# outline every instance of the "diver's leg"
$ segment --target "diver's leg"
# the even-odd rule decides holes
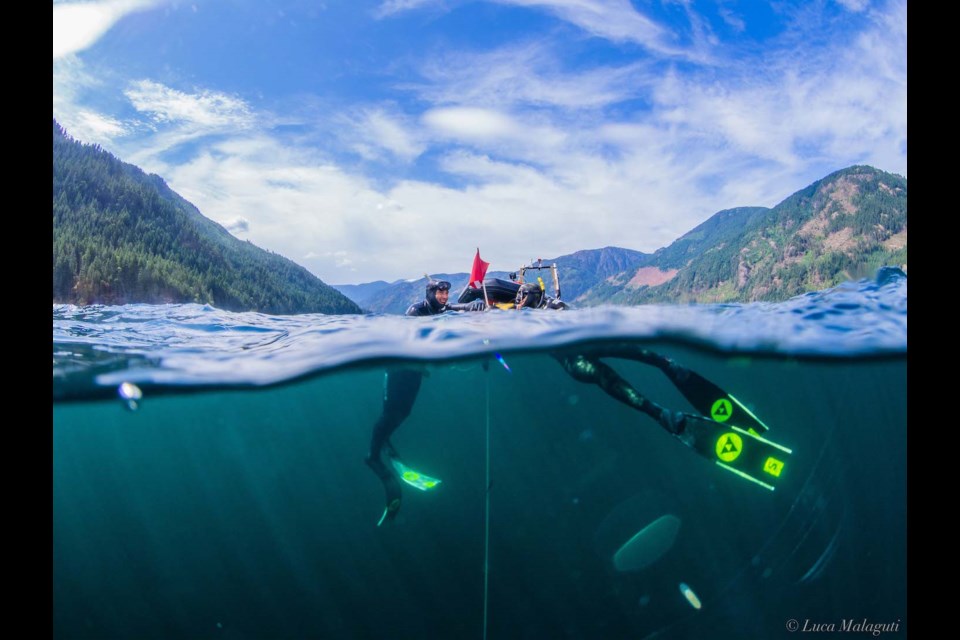
[[[422,373],[418,371],[405,369],[395,369],[387,372],[386,378],[382,413],[374,427],[370,448],[370,458],[378,459],[385,444],[389,446],[388,441],[392,434],[409,415],[417,396],[422,380]]]
[[[401,496],[400,486],[395,474],[390,471],[382,460],[381,453],[385,445],[392,451],[389,439],[392,434],[408,416],[416,399],[422,380],[422,372],[396,369],[387,371],[382,414],[374,426],[369,453],[365,461],[381,480],[384,485],[387,505],[381,523],[385,519],[393,519],[400,508]]]
[[[727,422],[752,431],[756,434],[768,431],[768,426],[738,399],[713,382],[698,373],[679,364],[672,359],[630,343],[611,343],[604,345],[596,345],[576,352],[592,360],[600,358],[619,358],[637,361],[659,368],[669,379],[672,383],[699,413],[721,422]]]
[[[669,411],[644,397],[609,366],[593,358],[582,355],[556,356],[564,369],[575,379],[582,382],[596,384],[612,397],[652,417],[670,433],[677,434],[682,430],[682,419],[678,418],[681,414]]]
[[[593,360],[600,358],[617,358],[637,361],[654,366],[663,371],[674,384],[681,384],[686,381],[690,374],[690,370],[682,366],[672,359],[634,344],[624,342],[618,343],[596,345],[580,351]]]

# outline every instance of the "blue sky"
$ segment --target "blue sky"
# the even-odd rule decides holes
[[[493,269],[512,270],[527,260],[611,245],[654,252],[725,207],[771,205],[835,170],[861,163],[906,176],[906,2],[897,0],[710,1],[660,0],[102,0],[53,2],[53,115],[75,139],[98,145],[162,178],[176,191],[237,236],[302,264],[329,284],[421,277],[423,273],[468,271],[477,246]]]

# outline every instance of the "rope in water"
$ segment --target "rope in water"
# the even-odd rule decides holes
[[[488,612],[489,559],[490,506],[490,393],[489,370],[488,367],[485,376],[486,400],[486,438],[485,506],[484,564],[484,594],[483,617],[483,640],[487,640]]]

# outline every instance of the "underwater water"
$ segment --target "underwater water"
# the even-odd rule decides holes
[[[484,630],[485,533],[489,527],[486,633],[488,638],[781,638],[814,625],[883,626],[881,635],[906,636],[906,279],[884,284],[860,282],[775,305],[736,305],[454,315],[430,318],[236,315],[197,305],[54,308],[53,505],[53,625],[56,638],[481,638]],[[773,492],[694,452],[647,416],[565,373],[552,354],[565,350],[583,354],[598,344],[638,345],[673,359],[730,392],[771,429],[763,436],[793,451]],[[391,440],[409,465],[443,481],[426,493],[405,485],[403,506],[395,520],[376,527],[384,506],[384,487],[363,461],[383,401],[385,369],[400,364],[419,368],[426,374],[412,412]],[[692,406],[661,371],[639,362],[610,358],[603,360],[645,396],[666,407],[693,413]],[[121,382],[133,382],[143,393],[135,411],[116,393]]]

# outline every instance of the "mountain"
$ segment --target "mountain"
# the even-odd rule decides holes
[[[380,280],[373,282],[354,285],[352,284],[331,284],[330,286],[337,290],[361,307],[365,307],[374,302],[384,293],[384,291],[398,283],[390,283]]]
[[[865,166],[855,166],[834,173],[793,194],[772,209],[753,207],[723,210],[667,247],[656,251],[645,264],[622,272],[594,286],[574,301],[580,304],[631,304],[655,303],[779,301],[814,290],[826,289],[843,281],[872,276],[883,264],[907,267],[907,178]]]
[[[69,137],[54,119],[53,128],[53,302],[83,304],[166,303],[203,302],[225,310],[284,314],[317,312],[333,314],[362,312],[359,306],[302,267],[281,256],[236,239],[221,226],[204,217],[199,210],[169,188],[159,176],[148,175],[135,166],[123,162],[96,145],[85,145]]]
[[[602,249],[580,251],[549,260],[543,260],[544,265],[557,264],[560,278],[561,291],[563,299],[572,299],[584,292],[604,278],[610,277],[643,264],[651,256],[638,251],[613,247],[607,247]],[[403,314],[410,305],[424,299],[426,278],[413,281],[400,280],[389,284],[382,281],[357,285],[332,285],[366,310],[380,313]],[[455,301],[460,291],[468,284],[469,272],[451,274],[432,274],[432,278],[448,280],[453,284],[451,299]],[[509,279],[509,271],[488,271],[487,278]],[[550,295],[553,295],[553,283],[546,270],[542,275]],[[537,272],[528,272],[526,280],[535,280]],[[470,263],[472,257],[466,256],[464,263]]]
[[[557,263],[563,300],[575,300],[598,283],[623,272],[633,270],[647,263],[652,256],[638,251],[614,247],[607,247],[600,249],[579,251],[544,262],[544,264]],[[549,279],[544,278],[549,290],[551,286]]]
[[[744,207],[722,210],[669,245],[650,254],[614,247],[580,251],[543,262],[558,264],[563,299],[579,306],[606,304],[777,301],[863,277],[872,277],[880,266],[895,265],[907,270],[907,178],[865,166],[854,166],[836,172],[793,194],[775,207]],[[340,285],[336,287],[373,312],[403,313],[408,305],[423,298],[425,279],[413,282],[371,283],[364,285]],[[436,275],[452,282],[456,293],[467,283],[468,273]],[[507,271],[489,272],[488,277],[507,278]],[[545,277],[549,291],[553,284]]]

